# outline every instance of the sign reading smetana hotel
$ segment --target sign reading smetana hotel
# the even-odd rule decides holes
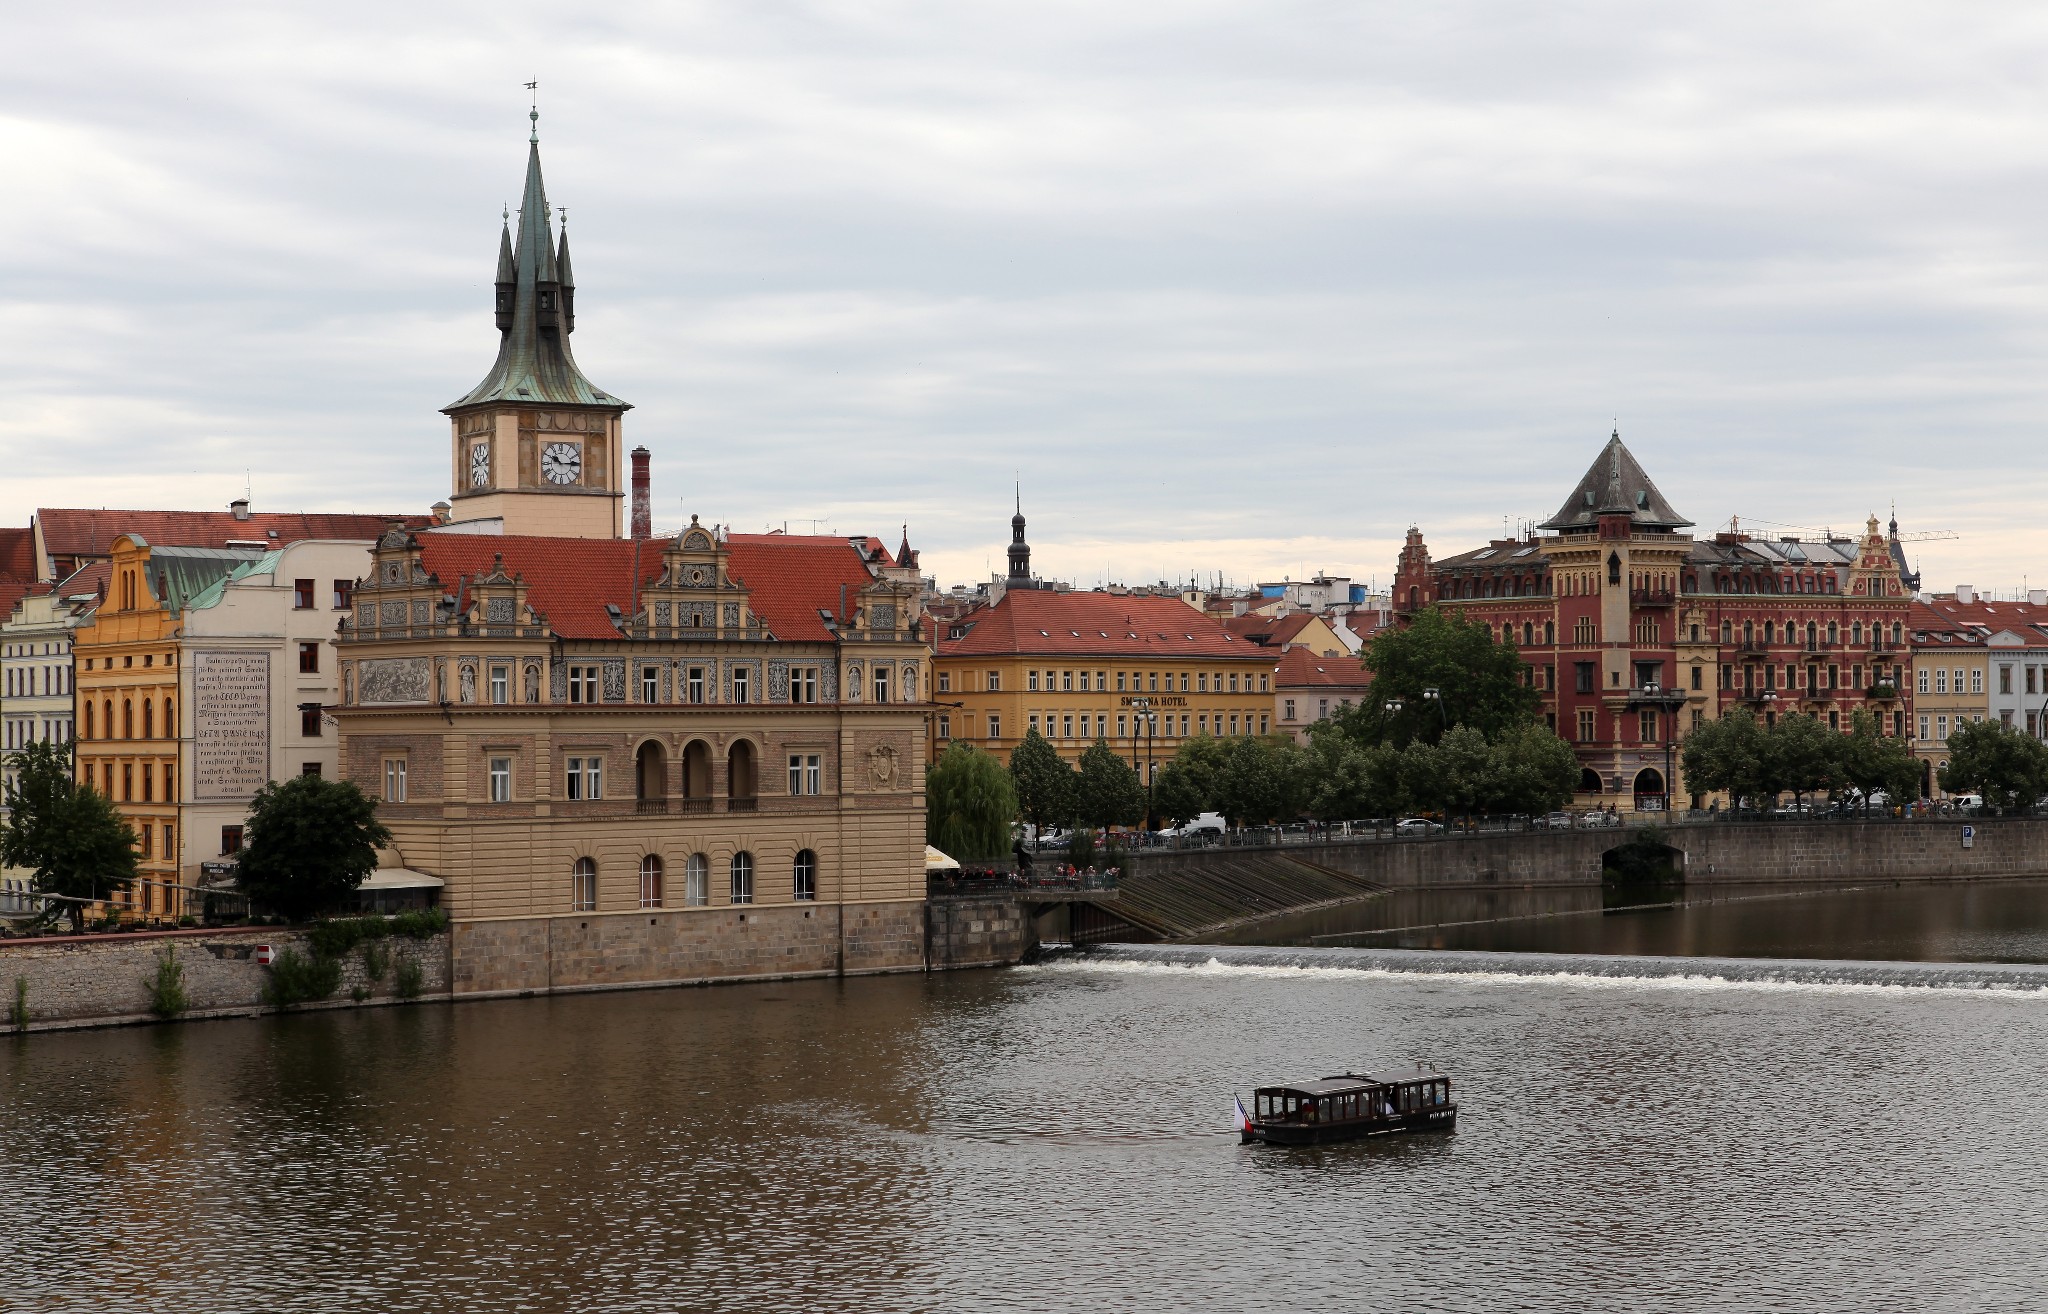
[[[269,654],[257,651],[198,651],[192,657],[193,703],[193,793],[196,801],[246,801],[269,781]]]

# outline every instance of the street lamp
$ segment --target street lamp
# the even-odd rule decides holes
[[[1133,730],[1133,766],[1136,767],[1136,731],[1139,724],[1143,724],[1145,731],[1146,756],[1144,782],[1146,794],[1146,821],[1148,830],[1156,829],[1153,804],[1153,737],[1157,718],[1150,710],[1150,697],[1136,697],[1129,701],[1134,713]]]

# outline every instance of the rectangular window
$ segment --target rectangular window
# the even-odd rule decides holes
[[[152,827],[146,823],[140,826],[138,830],[139,842],[139,856],[146,859],[152,857]]]
[[[1188,673],[1182,672],[1179,678],[1179,690],[1184,693],[1189,691],[1189,685],[1190,677]],[[1171,682],[1171,676],[1169,676],[1169,682]]]
[[[951,692],[951,673],[947,671],[937,672],[937,689],[941,692]]]
[[[1202,714],[1197,717],[1197,725],[1198,733],[1202,735],[1207,735],[1209,722],[1207,714]]]
[[[1595,664],[1590,662],[1578,662],[1574,664],[1575,678],[1575,688],[1578,693],[1590,693],[1595,691]]]
[[[322,714],[319,704],[301,704],[301,736],[307,738],[320,738],[322,734]]]
[[[508,757],[494,757],[489,760],[488,776],[489,782],[489,800],[494,803],[511,802],[512,780],[512,760]]]
[[[1642,711],[1640,715],[1639,738],[1641,743],[1656,743],[1658,736],[1658,713],[1654,711]]]
[[[585,666],[573,665],[568,668],[567,685],[570,704],[593,704],[599,702],[599,667],[593,665]]]
[[[1239,691],[1239,676],[1235,673],[1229,674],[1229,691],[1234,693]]]
[[[229,856],[239,852],[243,844],[243,827],[239,825],[221,826],[220,833],[220,855]]]
[[[1577,714],[1577,737],[1579,742],[1588,743],[1593,741],[1595,733],[1595,712],[1591,710],[1580,710]]]
[[[1318,720],[1327,719],[1329,712],[1329,701],[1326,697],[1318,700]]]
[[[1970,670],[1970,686],[1972,694],[1981,694],[1984,689],[1984,672],[1980,667]],[[2010,667],[2001,667],[2001,693],[2010,693]],[[1957,670],[1955,681],[1956,693],[1962,692],[1962,672]]]
[[[991,670],[986,673],[986,690],[990,692],[997,692],[1001,691],[1000,672],[995,670]]]
[[[1070,669],[1062,672],[1062,687],[1063,691],[1072,691],[1074,686],[1073,679],[1073,673]]]
[[[818,700],[819,678],[818,667],[799,667],[793,669],[791,675],[791,702],[806,704],[815,704]]]
[[[750,668],[738,665],[731,670],[731,701],[735,704],[747,704],[750,700]]]
[[[1937,739],[1945,741],[1948,737],[1948,727],[1949,719],[1946,714],[1936,716],[1936,723]]]
[[[660,668],[656,666],[643,666],[641,670],[641,701],[646,705],[660,702]],[[497,667],[493,670],[493,685],[495,691]]]
[[[383,798],[385,802],[401,803],[406,801],[407,789],[407,764],[404,758],[384,759],[383,766],[384,785]]]
[[[2008,695],[2013,692],[2012,669],[2010,665],[2003,665],[1999,666],[1999,693]]]
[[[2030,665],[2025,670],[2025,692],[2029,694],[2037,693],[2037,668]]]
[[[1035,733],[1039,731],[1039,715],[1035,712],[1029,714],[1027,721],[1028,732]]]
[[[692,704],[705,704],[707,688],[706,667],[691,667],[687,669],[686,679],[687,701]]]
[[[1262,736],[1268,732],[1269,718],[1267,714],[1261,714],[1259,718],[1259,732]],[[1247,717],[1247,727],[1249,730],[1249,717]]]
[[[509,667],[502,665],[494,665],[490,668],[488,684],[489,701],[495,705],[504,705],[509,703]]]
[[[1159,673],[1155,671],[1148,674],[1148,692],[1158,692],[1158,687]]]
[[[1946,694],[1948,690],[1947,669],[1937,668],[1935,672],[1936,694]]]
[[[1697,691],[1703,689],[1703,669],[1700,665],[1696,664],[1690,668],[1691,689]]]
[[[320,762],[304,762],[301,771],[302,776],[319,777],[323,775],[323,768]]]
[[[822,757],[817,754],[799,754],[789,756],[789,792],[793,795],[819,795],[822,791]]]
[[[1039,671],[1034,668],[1026,671],[1026,690],[1035,692],[1040,690]]]
[[[320,642],[300,642],[298,646],[299,668],[300,673],[318,673],[320,669]]]
[[[877,664],[872,671],[873,703],[884,704],[890,701],[891,687],[891,672],[889,667]]]
[[[1830,690],[1839,689],[1839,665],[1830,664],[1827,669],[1827,686]]]
[[[1926,714],[1920,714],[1917,719],[1918,738],[1925,741],[1930,739],[1930,717]]]
[[[937,717],[937,737],[941,740],[950,740],[950,716],[946,713],[940,713]]]
[[[1205,671],[1197,674],[1197,692],[1208,692],[1208,675]],[[1220,691],[1220,681],[1219,683],[1219,693]]]
[[[352,598],[352,580],[332,580],[332,609],[340,611],[350,610]]]
[[[1283,699],[1283,720],[1292,721],[1296,718],[1296,704],[1294,699]]]
[[[1072,714],[1066,714],[1062,718],[1063,730],[1061,738],[1073,738],[1073,718]]]
[[[998,740],[1001,736],[1001,721],[999,713],[988,713],[988,738]]]
[[[1123,692],[1126,690],[1126,672],[1119,670],[1116,674],[1116,691]]]
[[[313,609],[315,605],[315,585],[312,579],[295,579],[293,587],[294,591],[294,609]]]
[[[1922,668],[1917,673],[1917,693],[1924,695],[1929,693],[1930,673],[1927,668]]]
[[[603,758],[599,756],[568,757],[566,776],[566,797],[571,800],[591,801],[603,799]]]
[[[1121,739],[1127,737],[1127,717],[1123,714],[1118,714],[1116,721],[1116,738]]]

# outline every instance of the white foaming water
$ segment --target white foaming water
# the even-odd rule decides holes
[[[1118,945],[1051,959],[1024,970],[1061,974],[1108,974],[1285,980],[1420,981],[1502,987],[1555,986],[1597,990],[1668,991],[1783,991],[1846,995],[1968,996],[2023,1001],[2048,1001],[2048,966],[2027,964],[1893,963],[1813,960],[1699,959],[1414,951],[1382,951],[1365,955],[1354,950],[1251,947],[1222,948]]]

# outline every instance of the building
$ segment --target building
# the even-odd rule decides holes
[[[105,567],[90,567],[57,585],[32,585],[13,603],[9,614],[0,618],[0,753],[12,753],[36,741],[70,742],[75,736],[74,670],[72,652],[72,631],[98,603]]]
[[[108,595],[73,635],[78,680],[77,767],[81,780],[106,795],[137,832],[143,882],[116,905],[143,918],[175,917],[195,910],[194,894],[240,850],[250,799],[268,782],[303,774],[333,774],[338,764],[335,739],[320,710],[339,692],[333,637],[356,577],[365,572],[370,543],[305,541],[268,551],[157,547],[134,535],[120,535],[113,544]]]
[[[1259,646],[1279,650],[1302,648],[1324,657],[1339,657],[1353,650],[1323,616],[1307,612],[1296,612],[1278,616],[1270,616],[1257,612],[1248,612],[1223,622],[1227,630],[1234,635]]]
[[[567,349],[575,312],[566,243],[552,241],[537,142],[530,146],[519,233],[501,233],[495,309],[500,352],[486,380],[451,406],[451,523],[419,532],[395,526],[378,541],[339,635],[340,693],[334,706],[344,775],[381,799],[396,865],[446,883],[443,901],[455,919],[457,991],[475,993],[744,975],[904,969],[923,963],[925,722],[931,665],[916,573],[873,538],[731,534],[696,520],[672,538],[655,539],[648,524],[644,454],[635,454],[630,537],[619,537],[624,403],[586,380]]]
[[[1911,711],[1905,624],[1911,599],[1895,531],[1889,541],[1871,516],[1861,537],[1757,539],[1733,530],[1698,540],[1615,433],[1554,515],[1529,536],[1499,540],[1450,558],[1432,561],[1420,530],[1411,529],[1399,558],[1393,604],[1403,618],[1436,604],[1481,622],[1520,650],[1551,727],[1574,745],[1582,767],[1579,802],[1661,809],[1671,798],[1680,740],[1690,728],[1741,705],[1771,721],[1782,709],[1806,712],[1843,731],[1857,709],[1871,709],[1887,733],[1905,736]]]
[[[1307,743],[1309,728],[1351,705],[1368,700],[1373,677],[1357,656],[1346,654],[1332,655],[1304,647],[1287,647],[1278,657],[1274,678],[1275,727],[1290,734],[1299,742]]]
[[[1099,738],[1146,770],[1155,770],[1191,735],[1233,736],[1271,733],[1273,722],[1272,674],[1277,654],[1231,633],[1222,623],[1173,598],[1017,589],[948,623],[935,640],[936,713],[931,721],[934,752],[955,738],[972,742],[1004,759],[1029,732],[1036,730],[1072,761]]]
[[[34,514],[29,531],[36,580],[55,583],[92,564],[110,561],[115,539],[130,533],[157,547],[205,548],[242,553],[269,551],[301,540],[372,541],[396,519],[422,528],[433,520],[426,514],[411,515],[315,512],[269,513],[254,511],[248,498],[236,498],[226,511],[212,512],[129,509],[42,508]]]
[[[1909,617],[1913,652],[1914,750],[1923,760],[1923,792],[1930,797],[1943,797],[1938,774],[1947,764],[1948,739],[1953,730],[1968,722],[1995,720],[2039,738],[2048,738],[2048,591],[2033,590],[2024,601],[1989,600],[1965,584],[1951,593],[1928,596],[1914,603]]]

